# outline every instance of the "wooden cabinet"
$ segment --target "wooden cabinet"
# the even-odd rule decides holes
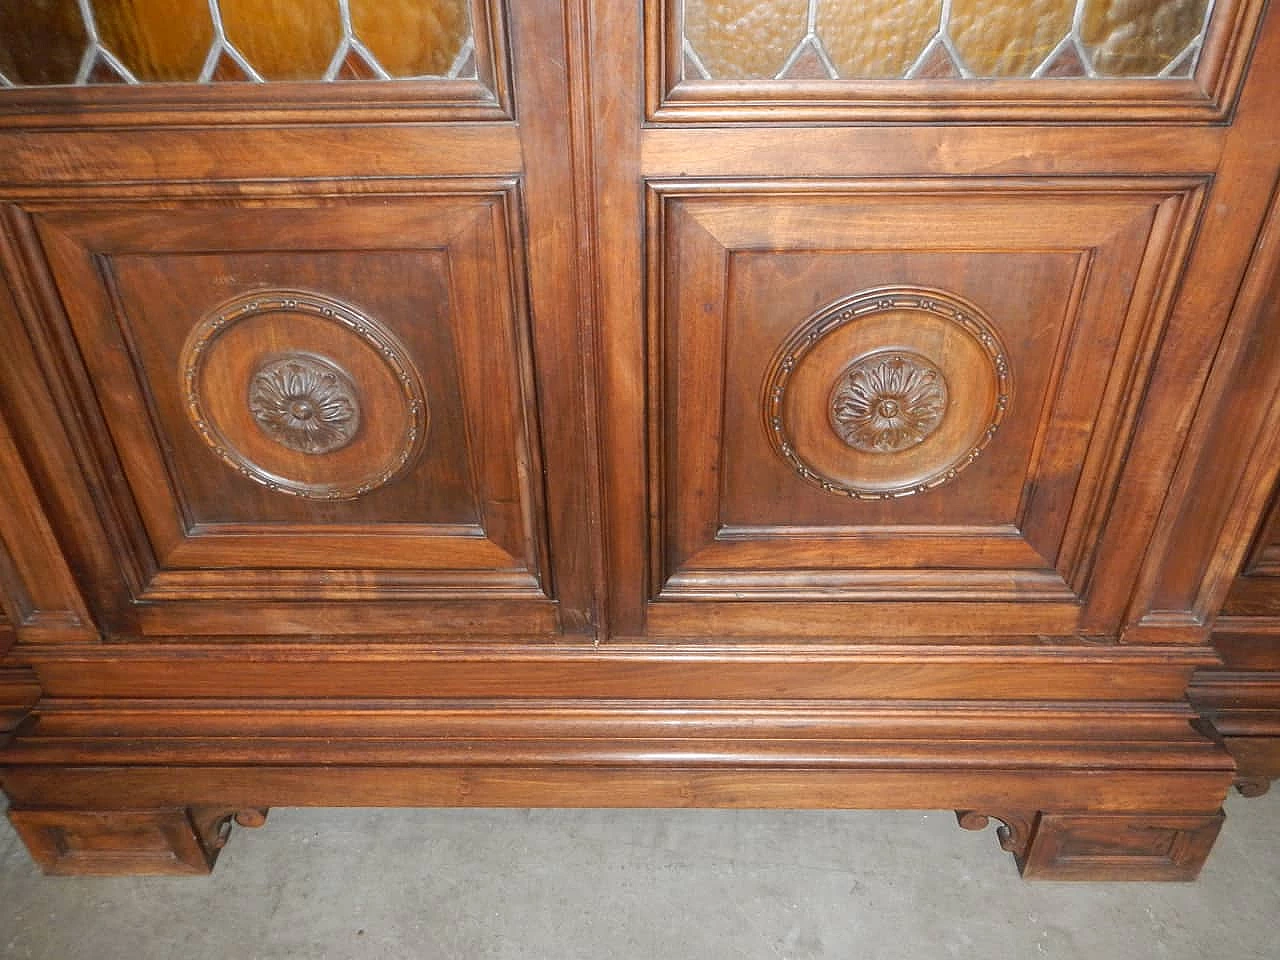
[[[970,829],[1001,819],[1000,841],[1029,877],[1183,879],[1195,876],[1217,833],[1236,761],[1201,728],[1186,693],[1196,670],[1221,666],[1212,628],[1280,465],[1267,443],[1280,359],[1263,348],[1276,263],[1280,19],[1255,0],[1146,4],[904,4],[896,18],[838,0],[362,4],[294,4],[307,28],[291,31],[245,4],[199,2],[192,22],[211,16],[206,46],[188,51],[155,22],[12,10],[0,48],[0,295],[4,589],[11,648],[0,667],[0,701],[17,727],[0,757],[13,822],[50,872],[206,872],[234,820],[255,826],[270,805],[598,805],[955,808]]]
[[[1265,506],[1261,521],[1244,554],[1224,550],[1221,562],[1239,562],[1238,576],[1230,582],[1213,634],[1213,644],[1223,663],[1197,672],[1188,693],[1203,718],[1206,732],[1221,739],[1238,764],[1236,787],[1249,796],[1265,793],[1272,779],[1280,777],[1280,578],[1280,499],[1277,495],[1276,471],[1280,463],[1274,405],[1278,387],[1273,378],[1276,334],[1280,316],[1280,258],[1269,241],[1276,228],[1274,217],[1258,253],[1252,284],[1263,291],[1250,335],[1242,350],[1243,358],[1232,379],[1232,399],[1222,408],[1224,422],[1242,415],[1263,423],[1261,439],[1250,453],[1239,486],[1231,520],[1245,525]],[[1219,445],[1233,431],[1219,426]],[[1228,526],[1225,538],[1236,536],[1239,530]],[[1218,492],[1207,495],[1221,503]]]

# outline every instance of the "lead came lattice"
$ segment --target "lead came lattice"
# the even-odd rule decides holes
[[[154,82],[196,82],[292,80],[320,81],[418,79],[477,79],[475,40],[468,0],[135,0],[48,0],[39,4],[0,4],[0,86],[130,84]]]
[[[1146,79],[1190,77],[1197,66],[1214,6],[1211,0],[871,0],[684,0],[682,10],[683,80],[688,81],[1028,78],[1051,79],[1072,77]]]

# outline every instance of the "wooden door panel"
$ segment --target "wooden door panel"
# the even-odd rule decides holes
[[[888,632],[913,604],[984,600],[987,629],[1069,633],[1088,606],[1096,533],[1110,505],[1154,346],[1159,341],[1202,199],[1203,180],[785,182],[736,187],[658,181],[650,184],[650,282],[652,566],[650,626],[663,632],[754,631],[768,619],[825,631],[850,614],[829,601],[874,599],[858,629]],[[716,598],[742,607],[708,616],[705,602]],[[944,631],[973,629],[972,620],[959,615]],[[909,615],[945,622],[941,608]]]
[[[83,358],[87,381],[106,427],[98,455],[118,458],[130,502],[118,505],[121,516],[135,509],[141,523],[123,560],[134,569],[135,602],[154,605],[254,601],[453,601],[441,623],[455,630],[459,619],[508,631],[524,608],[531,628],[545,630],[552,607],[544,581],[546,551],[530,352],[515,188],[509,181],[377,198],[322,196],[309,199],[29,207],[68,318],[68,348]],[[186,632],[234,630],[234,616],[212,608],[183,625]],[[294,629],[322,629],[324,610],[287,615]],[[362,623],[362,615],[328,612],[328,622]],[[171,618],[153,607],[144,622],[163,625]],[[410,616],[400,629],[431,630]]]

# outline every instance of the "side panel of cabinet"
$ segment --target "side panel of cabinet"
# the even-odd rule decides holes
[[[1193,703],[1229,749],[1238,767],[1237,785],[1246,796],[1265,792],[1271,779],[1280,778],[1280,562],[1280,497],[1275,497],[1239,577],[1234,580],[1214,632],[1214,644],[1224,663],[1221,668],[1198,671],[1188,692]]]
[[[97,631],[44,512],[44,508],[31,476],[26,469],[4,418],[0,416],[0,608],[7,617],[0,628],[0,659],[19,635],[25,642],[94,639]]]

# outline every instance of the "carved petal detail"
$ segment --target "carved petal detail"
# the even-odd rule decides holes
[[[897,452],[921,443],[937,429],[946,411],[947,393],[945,378],[935,365],[918,353],[885,351],[870,354],[855,361],[839,378],[832,393],[830,414],[833,427],[844,442],[856,449],[868,452]]]
[[[249,405],[256,422],[267,435],[288,448],[307,454],[326,454],[345,447],[354,437],[360,425],[360,408],[357,391],[349,376],[333,362],[319,356],[295,353],[269,359],[258,367],[250,382]]]

